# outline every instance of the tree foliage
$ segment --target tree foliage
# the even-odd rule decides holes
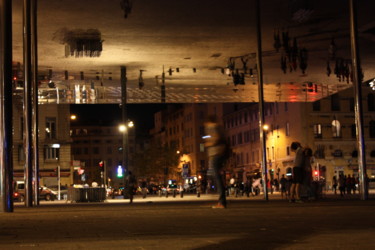
[[[163,177],[167,168],[168,173],[174,172],[172,171],[177,168],[179,156],[176,152],[176,147],[169,147],[166,145],[162,145],[155,143],[150,145],[147,149],[140,153],[136,153],[134,156],[134,171],[138,177],[143,177],[147,178],[152,177],[156,178],[159,177]]]

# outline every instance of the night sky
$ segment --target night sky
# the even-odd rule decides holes
[[[71,110],[71,114],[77,114],[77,119],[75,124],[84,125],[116,125],[121,123],[122,112],[119,104],[74,104],[70,106]],[[127,104],[127,110],[128,118],[134,122],[136,127],[137,133],[147,133],[149,129],[153,128],[153,114],[158,111],[163,109],[167,105],[159,104]]]

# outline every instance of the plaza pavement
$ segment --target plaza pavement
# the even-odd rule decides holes
[[[323,199],[299,204],[281,200],[279,193],[269,194],[269,201],[264,201],[263,196],[251,197],[229,197],[228,209],[211,209],[218,196],[211,194],[205,194],[198,198],[194,195],[190,195],[171,197],[153,197],[149,196],[145,199],[136,196],[133,204],[129,204],[129,200],[119,199],[109,200],[102,203],[72,203],[64,201],[42,202],[39,207],[27,208],[17,203],[13,213],[0,213],[0,249],[174,249],[342,249],[375,249],[375,198],[373,193],[368,201],[361,201],[358,195],[343,198],[330,194],[325,195]]]

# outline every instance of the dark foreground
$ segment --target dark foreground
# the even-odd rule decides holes
[[[14,213],[0,213],[0,249],[375,249],[375,200],[364,201],[356,200],[342,200],[328,199],[299,204],[278,200],[266,201],[250,199],[229,200],[228,210],[211,209],[212,201],[202,200],[174,200],[174,202],[147,202],[131,204],[123,203],[79,204],[50,204],[32,208],[16,207]]]

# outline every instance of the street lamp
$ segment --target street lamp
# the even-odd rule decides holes
[[[123,137],[122,144],[122,153],[123,151],[122,160],[122,164],[123,170],[128,171],[129,171],[128,166],[129,147],[128,132],[129,134],[128,128],[130,128],[134,127],[134,125],[133,121],[129,121],[125,124],[120,124],[118,128],[120,132],[121,132]],[[126,175],[127,174],[124,175],[124,179]],[[125,184],[125,179],[124,181],[124,186]]]

